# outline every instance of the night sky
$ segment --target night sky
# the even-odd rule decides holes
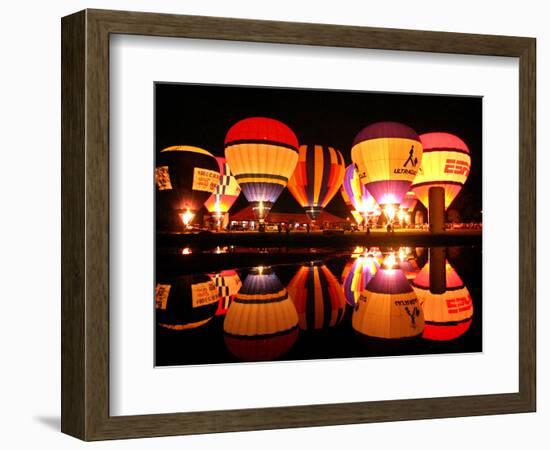
[[[356,134],[367,125],[380,121],[397,121],[410,126],[419,134],[436,131],[449,132],[461,138],[470,149],[472,162],[470,175],[462,191],[450,207],[460,210],[464,221],[480,219],[482,179],[482,99],[478,97],[378,93],[332,90],[295,89],[186,84],[155,83],[156,120],[156,152],[173,145],[192,145],[206,149],[216,156],[223,156],[224,137],[229,128],[238,121],[246,117],[261,116],[277,119],[289,126],[296,134],[300,144],[321,144],[335,147],[341,151],[347,164],[351,163],[351,144]],[[301,212],[301,208],[286,188],[274,206],[272,211]],[[350,214],[338,193],[325,209],[341,217]],[[242,194],[230,211],[238,211],[248,203]]]

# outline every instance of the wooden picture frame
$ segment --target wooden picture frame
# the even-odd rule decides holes
[[[536,343],[535,320],[536,280],[536,182],[535,76],[536,40],[531,38],[343,26],[98,10],[86,10],[62,18],[62,413],[61,426],[64,433],[86,440],[176,435],[360,423],[510,413],[536,411]],[[128,416],[109,416],[109,35],[118,33],[140,35],[392,50],[514,57],[519,58],[519,154],[520,200],[518,214],[522,219],[519,226],[519,392],[502,394],[265,408],[255,409]]]

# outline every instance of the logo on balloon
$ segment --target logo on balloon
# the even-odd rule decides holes
[[[412,145],[409,151],[409,155],[407,159],[403,165],[402,168],[398,168],[394,169],[394,173],[397,174],[408,174],[414,176],[416,175],[417,171],[406,167],[410,164],[413,168],[417,166],[418,162],[418,158],[414,156],[414,145]]]
[[[409,156],[408,158],[403,165],[403,167],[408,167],[406,166],[410,163],[413,167],[416,167],[418,160],[415,156],[413,159],[414,153],[414,145],[412,145],[410,150],[409,151]]]
[[[444,172],[450,174],[455,174],[468,176],[470,169],[470,165],[468,162],[464,161],[451,159],[447,159],[445,165]]]

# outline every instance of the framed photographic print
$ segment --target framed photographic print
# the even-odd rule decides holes
[[[94,10],[85,10],[62,19],[62,431],[85,440],[172,435],[535,411],[535,257],[535,39],[526,38]]]

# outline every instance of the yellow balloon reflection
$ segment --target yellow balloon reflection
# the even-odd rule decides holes
[[[231,304],[226,314],[224,322],[224,339],[229,352],[239,359],[245,361],[262,361],[275,359],[286,353],[294,344],[298,335],[298,313],[286,290],[275,273],[269,268],[259,267],[250,273],[246,278],[243,285]]]
[[[416,295],[404,273],[399,267],[394,253],[390,253],[362,293],[355,307],[352,317],[352,327],[360,334],[370,337],[395,340],[414,337],[421,335],[424,328],[424,316]]]

